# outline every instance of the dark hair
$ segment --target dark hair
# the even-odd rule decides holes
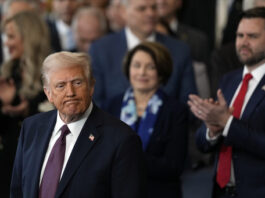
[[[173,70],[173,64],[171,56],[169,52],[165,47],[158,43],[154,42],[142,42],[127,53],[124,59],[123,64],[123,70],[127,78],[129,79],[129,72],[131,61],[133,57],[137,51],[143,51],[149,54],[152,58],[155,64],[156,69],[160,80],[160,84],[166,84]]]
[[[245,11],[242,12],[240,16],[240,18],[241,20],[245,18],[261,18],[265,19],[265,7],[254,7],[256,8],[249,9]]]

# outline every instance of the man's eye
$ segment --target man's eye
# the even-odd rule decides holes
[[[58,89],[62,89],[64,86],[64,84],[57,84],[56,87]]]
[[[80,80],[76,80],[75,82],[74,80],[74,85],[78,86],[82,84],[82,81]]]
[[[250,33],[249,38],[255,38],[253,39],[258,38],[258,35],[256,34],[251,34]]]

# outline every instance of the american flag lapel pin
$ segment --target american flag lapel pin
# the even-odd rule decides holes
[[[264,91],[265,91],[265,85],[263,85],[261,89]]]
[[[92,134],[89,135],[89,140],[92,141],[94,141],[95,136]]]

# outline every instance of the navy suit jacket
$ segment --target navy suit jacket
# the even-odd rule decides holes
[[[148,197],[153,198],[171,198],[176,197],[181,198],[181,184],[180,177],[184,169],[187,152],[188,143],[187,142],[188,134],[187,130],[188,126],[188,111],[187,106],[181,103],[177,102],[174,98],[166,97],[161,108],[151,136],[145,153],[145,159],[147,164],[148,180]],[[114,115],[118,118],[120,118],[123,94],[113,98],[113,99],[108,102],[106,110]]]
[[[57,52],[62,51],[61,43],[59,35],[55,22],[55,20],[50,17],[48,17],[45,19],[49,29],[51,42],[51,45],[53,52]]]
[[[89,197],[98,198],[121,198],[128,197],[133,198],[144,197],[145,186],[144,167],[143,158],[140,139],[127,125],[100,110],[94,105],[93,109],[82,130],[73,149],[59,184],[55,198],[62,198]],[[56,120],[57,110],[44,113],[38,114],[25,120],[22,127],[14,166],[11,187],[11,198],[37,198],[39,188],[40,174],[43,162],[49,142]],[[93,142],[88,138],[91,133],[95,136]]]
[[[216,160],[217,158],[221,143],[232,146],[233,150],[232,157],[235,174],[237,197],[244,198],[254,197],[257,198],[265,198],[265,122],[265,93],[264,89],[265,81],[265,77],[264,75],[248,102],[240,119],[233,118],[227,137],[220,138],[217,144],[211,145],[206,139],[206,127],[203,125],[197,132],[197,144],[200,149],[205,152],[212,151],[217,151]],[[229,104],[239,84],[242,80],[242,69],[226,74],[221,82],[221,89],[228,104]]]
[[[101,106],[108,100],[119,94],[121,94],[129,87],[129,83],[122,71],[122,63],[125,55],[128,50],[126,38],[124,29],[123,31],[105,36],[91,45],[90,52],[92,63],[93,73],[96,80],[94,99],[97,104]],[[186,103],[189,93],[196,93],[196,87],[195,83],[191,57],[189,48],[186,44],[173,38],[156,33],[156,41],[167,47],[172,57],[174,65],[172,74],[167,84],[164,88],[165,91],[168,95],[173,96],[180,101]]]

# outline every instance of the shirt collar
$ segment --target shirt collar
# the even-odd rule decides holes
[[[133,33],[129,27],[126,27],[125,29],[125,33],[126,37],[128,50],[129,50],[133,48],[140,43],[141,43],[141,40]],[[155,32],[153,32],[150,36],[146,38],[147,41],[151,41],[154,42],[155,40]]]
[[[178,26],[178,22],[176,18],[172,20],[169,25],[172,31],[173,30],[175,32],[177,32]]]
[[[253,77],[253,79],[254,79],[259,82],[261,80],[265,73],[265,63],[261,65],[252,71],[251,73]],[[245,66],[244,65],[243,76],[244,78],[245,74],[249,73],[248,68]]]
[[[60,20],[56,20],[56,27],[63,33],[67,34],[71,29],[71,27],[67,24],[61,20],[59,19]]]
[[[88,108],[85,112],[81,117],[80,119],[74,122],[72,122],[68,124],[67,125],[72,135],[76,136],[80,136],[79,135],[87,119],[90,115],[93,108],[93,103],[91,102]],[[59,111],[57,111],[57,117],[56,124],[54,130],[54,135],[55,135],[60,132],[61,127],[66,124],[61,120],[61,119],[59,115]]]

